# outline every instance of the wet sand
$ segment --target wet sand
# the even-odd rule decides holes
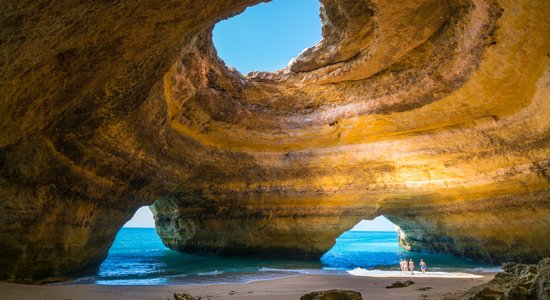
[[[421,273],[420,271],[414,271],[412,275],[408,272],[395,271],[367,270],[361,268],[357,268],[346,272],[352,275],[359,276],[379,277],[398,278],[416,278],[420,277],[439,278],[478,278],[483,277],[483,275],[477,274],[468,273],[460,272],[441,272],[441,271]]]
[[[490,280],[495,274],[477,274],[482,276],[478,278],[442,278],[417,275],[393,277],[382,277],[339,275],[303,275],[264,281],[259,281],[243,284],[227,284],[184,286],[114,286],[85,284],[63,285],[25,285],[0,282],[0,298],[4,300],[16,299],[20,300],[33,299],[72,299],[85,300],[108,299],[174,299],[172,294],[185,292],[203,299],[225,299],[242,300],[263,299],[284,300],[299,299],[302,295],[313,291],[333,289],[350,289],[360,291],[365,299],[373,300],[414,299],[455,299],[464,291],[471,287],[482,284]],[[385,287],[396,281],[409,280],[415,281],[413,285],[403,288],[388,289]],[[419,288],[430,288],[423,290]]]

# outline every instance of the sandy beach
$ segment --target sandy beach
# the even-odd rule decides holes
[[[247,299],[265,299],[282,300],[299,299],[303,294],[314,291],[333,289],[353,289],[361,292],[364,299],[374,300],[405,299],[456,299],[460,293],[469,288],[489,281],[495,274],[480,274],[479,278],[451,278],[429,277],[420,275],[391,277],[354,276],[350,275],[302,275],[263,281],[259,281],[243,284],[227,284],[184,286],[133,286],[83,285],[25,285],[0,282],[0,294],[4,300],[16,299],[20,300],[33,299],[77,299],[81,300],[110,299],[173,299],[173,294],[185,292],[203,299],[230,299],[234,300]],[[415,281],[413,285],[403,288],[386,289],[387,286],[398,280],[410,280]]]

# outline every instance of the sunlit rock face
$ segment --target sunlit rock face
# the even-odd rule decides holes
[[[169,248],[206,254],[317,257],[332,246],[336,237],[362,219],[384,215],[402,228],[403,243],[415,250],[442,251],[493,262],[508,260],[532,262],[550,254],[550,94],[550,1],[505,0],[321,1],[324,40],[295,59],[286,69],[273,73],[257,72],[244,76],[228,69],[215,53],[210,34],[215,23],[261,1],[93,1],[37,3],[33,1],[9,0],[0,4],[1,71],[0,76],[0,242],[0,279],[18,281],[61,280],[95,271],[104,257],[117,231],[139,206],[152,203],[159,234]]]

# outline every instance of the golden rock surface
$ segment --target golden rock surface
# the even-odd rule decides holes
[[[7,0],[0,3],[0,243],[0,279],[35,282],[65,279],[95,271],[104,258],[117,232],[139,206],[153,204],[157,230],[166,245],[182,251],[226,255],[266,255],[296,257],[317,257],[331,248],[337,236],[361,220],[383,215],[401,227],[400,242],[409,249],[452,253],[490,262],[512,261],[533,262],[550,254],[550,2],[546,0],[357,0],[320,0],[324,40],[295,59],[286,69],[272,73],[254,72],[244,76],[225,67],[212,46],[211,32],[215,22],[236,15],[260,0],[66,1]]]

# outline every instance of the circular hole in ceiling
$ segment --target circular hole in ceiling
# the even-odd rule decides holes
[[[219,22],[215,27],[213,33],[213,40],[219,57],[224,60],[227,66],[235,68],[244,74],[254,71],[274,71],[284,68],[290,61],[304,50],[316,44],[322,39],[321,28],[321,23],[319,15],[320,4],[318,0],[276,0],[271,2],[259,4],[248,8],[242,13],[229,19]]]

